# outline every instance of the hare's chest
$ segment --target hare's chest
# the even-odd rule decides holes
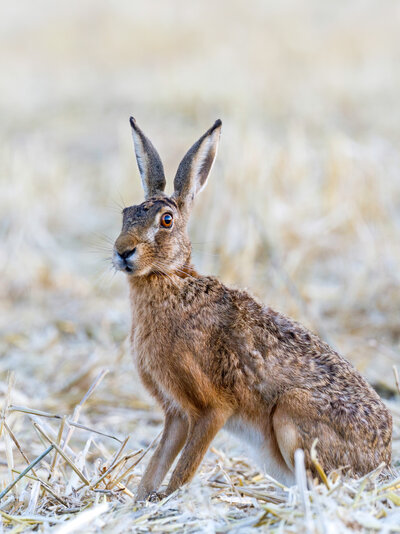
[[[142,381],[147,388],[163,406],[167,406],[176,410],[180,410],[180,405],[172,391],[174,382],[176,383],[176,379],[172,376],[169,365],[170,363],[163,352],[162,347],[159,343],[146,339],[142,340],[137,334],[132,341],[132,350],[134,359],[137,369]]]
[[[158,382],[164,382],[176,378],[175,375],[182,371],[182,352],[185,352],[185,345],[182,340],[182,333],[183,329],[181,324],[177,324],[167,306],[148,306],[148,309],[137,315],[132,333],[132,345],[133,355],[138,369],[152,376]]]
[[[147,330],[141,327],[136,330],[133,340],[133,353],[137,368],[143,382],[158,400],[165,406],[173,407],[187,413],[200,410],[212,401],[216,394],[215,388],[194,354],[183,341],[181,337],[172,332],[167,334],[163,339],[162,335],[157,339],[148,334]]]
[[[151,376],[156,379],[161,372],[161,370],[166,368],[167,355],[165,333],[161,332],[157,329],[154,330],[147,325],[141,325],[136,327],[132,337],[132,350],[135,362],[139,370]]]
[[[160,384],[173,378],[173,369],[176,367],[175,356],[172,346],[172,337],[169,331],[157,325],[152,326],[144,324],[136,326],[135,330],[132,337],[132,351],[135,362],[139,372],[150,376],[156,382]]]

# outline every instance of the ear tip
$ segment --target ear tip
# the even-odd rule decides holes
[[[217,119],[214,123],[212,127],[207,131],[205,135],[208,136],[214,133],[216,130],[220,130],[220,129],[222,125],[222,121],[219,119]]]
[[[131,127],[135,129],[136,129],[136,121],[134,117],[132,115],[129,120],[130,122]]]

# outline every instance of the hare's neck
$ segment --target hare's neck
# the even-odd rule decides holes
[[[133,320],[139,322],[148,320],[150,315],[160,312],[163,313],[179,304],[183,292],[188,281],[200,276],[191,264],[187,263],[179,269],[167,274],[152,274],[142,277],[133,277],[129,278],[130,293],[130,298],[132,310]]]
[[[147,276],[133,277],[129,278],[130,295],[132,300],[145,304],[147,300],[147,305],[151,301],[155,302],[166,300],[170,294],[175,291],[180,278],[175,275],[157,274],[151,274]]]

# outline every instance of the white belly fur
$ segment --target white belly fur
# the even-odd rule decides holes
[[[271,453],[271,444],[268,438],[263,435],[258,429],[242,419],[236,416],[232,416],[225,425],[224,429],[231,433],[252,450],[254,459],[261,469],[266,473],[285,485],[290,486],[295,483],[295,478],[293,473],[286,466],[284,467],[276,461]]]

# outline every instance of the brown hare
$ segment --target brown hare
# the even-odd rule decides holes
[[[161,440],[148,465],[137,490],[137,500],[145,499],[157,491],[177,455],[183,448],[166,490],[167,495],[192,479],[215,434],[224,427],[257,448],[267,473],[288,485],[294,482],[294,453],[299,447],[305,451],[306,467],[313,472],[310,449],[316,437],[319,460],[326,472],[344,466],[351,475],[361,475],[373,469],[382,462],[389,464],[391,459],[392,418],[377,394],[350,363],[303,326],[259,303],[246,292],[229,288],[213,277],[199,275],[191,263],[191,244],[186,229],[194,197],[205,185],[217,153],[221,124],[220,119],[193,145],[181,162],[174,180],[174,193],[168,197],[164,192],[166,183],[162,162],[154,147],[131,117],[132,134],[145,197],[144,203],[123,209],[122,230],[115,243],[113,258],[114,267],[127,273],[132,311],[132,348],[139,374],[145,386],[160,404],[165,414],[165,424]]]

